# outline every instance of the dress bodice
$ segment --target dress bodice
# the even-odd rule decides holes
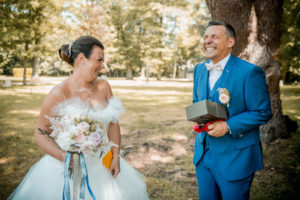
[[[118,120],[121,114],[124,110],[122,103],[120,99],[112,96],[109,100],[107,105],[108,106],[104,107],[100,105],[92,107],[89,103],[84,101],[79,97],[72,98],[64,101],[64,102],[57,104],[52,110],[53,114],[56,116],[69,116],[73,118],[80,118],[81,113],[88,113],[91,119],[97,120],[98,121],[102,121],[106,127],[108,126],[110,122],[116,123]]]

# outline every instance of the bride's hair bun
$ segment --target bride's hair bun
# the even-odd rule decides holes
[[[63,44],[59,50],[59,54],[60,58],[69,64],[73,66],[78,54],[83,53],[86,58],[89,58],[92,52],[93,47],[96,46],[97,46],[104,50],[104,47],[102,43],[97,39],[91,36],[82,36],[77,39],[78,40],[73,41],[69,44]]]
[[[64,46],[63,44],[59,50],[59,55],[61,59],[71,65],[72,65],[71,59],[71,55],[69,53],[69,46],[68,44],[64,44]]]

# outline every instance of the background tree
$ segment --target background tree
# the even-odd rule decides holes
[[[208,15],[208,11],[202,8],[206,8],[204,0],[199,0],[191,2],[187,1],[170,1],[168,2],[157,0],[156,1],[152,1],[147,4],[143,3],[143,9],[141,17],[142,21],[141,25],[143,32],[142,38],[144,39],[141,49],[143,53],[141,57],[143,63],[150,67],[150,72],[157,74],[157,79],[160,80],[162,75],[169,76],[173,73],[173,78],[175,78],[179,66],[185,65],[192,62],[197,63],[201,57],[200,41],[201,35],[200,31],[205,23],[203,23]],[[201,18],[199,15],[201,12]]]
[[[175,30],[174,39],[172,42],[175,45],[173,58],[175,63],[174,64],[173,78],[175,78],[175,70],[176,70],[175,66],[184,66],[188,69],[195,66],[195,64],[205,60],[203,56],[203,51],[201,45],[201,36],[203,35],[210,17],[208,10],[206,6],[205,1],[201,0],[195,0],[189,4],[183,9],[181,9],[181,13],[177,14],[177,26]]]
[[[279,51],[279,60],[281,65],[282,77],[284,82],[287,83],[299,82],[300,72],[300,47],[299,43],[300,39],[300,2],[296,0],[285,0],[283,6],[284,13],[282,23],[282,30],[281,43]]]
[[[139,64],[140,41],[138,40],[139,30],[138,23],[139,25],[140,21],[138,14],[138,7],[135,6],[136,2],[134,1],[116,1],[111,4],[110,16],[111,18],[111,28],[110,32],[114,34],[115,40],[111,41],[114,48],[114,51],[110,53],[115,53],[115,55],[111,62],[125,67],[127,72],[125,77],[128,79],[133,79],[133,69],[138,68]]]
[[[267,125],[261,126],[261,136],[264,142],[270,142],[279,137],[288,137],[288,133],[285,118],[282,113],[282,109],[280,95],[279,81],[281,77],[281,74],[278,62],[274,59],[280,44],[280,27],[282,16],[282,8],[283,0],[246,0],[242,1],[236,0],[206,0],[208,8],[211,11],[212,19],[225,21],[231,24],[237,31],[237,35],[236,44],[233,50],[233,54],[237,55],[242,58],[261,67],[265,71],[271,99],[273,116]]]
[[[163,76],[175,76],[187,63],[191,66],[203,59],[200,48],[201,31],[209,17],[204,0],[196,0],[192,1],[186,0],[165,1],[159,0],[146,1],[142,0],[131,1],[119,0],[115,1],[89,0],[85,1],[77,0],[66,0],[62,1],[52,0],[41,1],[37,0],[29,0],[21,2],[7,1],[0,5],[5,12],[1,12],[1,33],[0,43],[6,48],[0,51],[0,65],[6,74],[11,74],[12,68],[17,67],[23,67],[24,59],[16,49],[21,49],[21,39],[18,34],[23,35],[27,32],[30,37],[22,37],[30,40],[28,51],[24,51],[25,45],[20,53],[27,52],[29,56],[27,64],[33,67],[33,77],[37,77],[39,68],[43,75],[66,75],[72,73],[72,67],[61,61],[56,50],[63,44],[67,44],[83,35],[91,35],[100,39],[106,47],[106,62],[108,67],[115,72],[121,72],[131,79],[138,74],[145,78],[145,72],[157,75],[158,80]],[[26,11],[6,9],[10,6],[17,7],[24,4],[29,6]],[[26,21],[18,20],[15,15],[22,12]],[[39,13],[34,19],[26,14],[30,9],[32,14]]]
[[[2,65],[8,62],[12,59],[16,59],[21,62],[24,69],[23,78],[23,84],[26,85],[26,71],[28,66],[33,62],[33,76],[37,77],[38,73],[39,57],[41,56],[43,49],[44,45],[41,45],[41,41],[46,33],[49,33],[49,24],[46,23],[50,13],[54,10],[55,5],[53,1],[49,0],[41,1],[43,0],[28,0],[26,1],[3,1],[0,8],[1,10],[0,15],[1,21],[0,32],[2,37],[0,40],[1,46],[0,44],[1,55],[4,55],[6,59],[2,59]]]

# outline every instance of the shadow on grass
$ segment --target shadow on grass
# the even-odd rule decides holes
[[[15,95],[6,95],[0,96],[0,111],[1,109],[0,118],[0,127],[1,125],[0,134],[0,172],[1,176],[0,181],[0,195],[1,199],[6,199],[7,197],[19,183],[23,178],[28,169],[44,154],[35,143],[34,138],[34,131],[37,118],[41,103],[45,95],[20,93]],[[35,111],[33,112],[27,112],[29,111]]]
[[[137,168],[145,175],[148,186],[148,191],[152,200],[170,199],[179,200],[198,200],[195,170],[192,164],[194,137],[191,133],[192,123],[186,121],[185,114],[185,106],[190,105],[192,98],[192,88],[172,87],[116,86],[114,94],[122,99],[126,110],[120,121],[122,133],[122,147],[126,152],[126,160],[134,166],[136,164],[142,166]],[[33,134],[38,113],[44,95],[15,92],[15,95],[0,95],[0,127],[0,171],[1,175],[0,182],[0,199],[5,199],[21,180],[29,168],[44,154],[37,146],[34,141]],[[298,190],[299,186],[300,152],[299,128],[297,133],[292,134],[292,138],[284,140],[280,139],[269,145],[263,145],[265,169],[256,173],[251,190],[251,199],[255,200],[266,199],[300,199]],[[299,102],[300,92],[300,87],[282,87],[281,91],[284,114],[289,114],[293,120],[300,120],[300,106]]]
[[[290,139],[279,139],[268,145],[263,144],[264,164],[265,168],[262,170],[257,172],[251,190],[251,199],[259,200],[262,199],[283,200],[300,199],[300,195],[299,191],[300,185],[300,131],[298,127],[297,132],[292,134]],[[281,97],[283,109],[283,113],[290,116],[291,119],[296,120],[300,127],[300,88],[299,86],[285,86],[281,88]]]

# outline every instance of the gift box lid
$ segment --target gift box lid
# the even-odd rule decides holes
[[[186,112],[187,120],[190,121],[201,123],[207,123],[208,121],[217,120],[226,120],[227,118],[227,113],[226,108],[224,105],[220,104],[210,101],[206,100],[205,100],[198,102],[186,107]]]

